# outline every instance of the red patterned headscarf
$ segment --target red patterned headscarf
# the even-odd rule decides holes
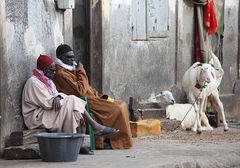
[[[52,58],[50,56],[46,55],[40,55],[37,60],[37,69],[36,67],[33,71],[34,76],[35,76],[41,81],[45,84],[47,91],[48,89],[49,94],[53,95],[54,91],[53,90],[54,87],[52,86],[54,85],[52,81],[52,80],[45,76],[44,72],[42,70],[50,66],[53,62]]]

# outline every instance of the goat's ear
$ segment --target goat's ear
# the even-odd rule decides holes
[[[214,64],[213,58],[211,58],[208,63],[210,64]]]
[[[201,66],[202,66],[202,63],[198,63],[194,68]]]
[[[215,68],[216,67],[212,64],[210,64],[215,70],[219,71],[219,69]]]

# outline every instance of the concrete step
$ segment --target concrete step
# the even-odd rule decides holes
[[[44,132],[47,130],[43,129],[34,129],[32,130],[25,130],[12,132],[9,137],[6,141],[6,147],[13,146],[18,146],[32,144],[37,143],[37,139],[35,135],[36,133],[40,132]]]
[[[22,146],[11,146],[4,149],[4,158],[8,160],[12,160],[25,159],[37,159],[41,158],[40,153],[39,147],[38,143],[34,144],[30,144]]]
[[[233,119],[240,120],[240,95],[236,94],[223,94],[225,95],[220,95],[220,99],[222,102],[224,107],[225,113],[226,118],[231,120]],[[143,119],[151,119],[149,118],[159,119],[166,118],[166,113],[165,109],[161,108],[147,108],[144,106],[145,107],[144,109],[140,109],[142,113],[143,117]],[[221,114],[219,114],[221,120]]]
[[[143,119],[159,119],[166,118],[166,113],[165,109],[159,108],[148,108],[146,109],[141,109],[142,113]]]
[[[229,119],[231,119],[240,120],[240,95],[238,94],[223,94],[225,95],[220,95],[220,98],[223,104],[224,109],[226,118]],[[219,115],[221,119],[221,114],[219,114]]]

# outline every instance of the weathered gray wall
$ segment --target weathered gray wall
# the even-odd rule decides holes
[[[1,140],[0,147],[0,152],[4,146],[4,139],[13,131],[19,130],[23,128],[23,125],[21,113],[21,96],[23,87],[25,82],[32,74],[32,69],[35,67],[37,58],[41,53],[55,56],[55,48],[64,41],[72,44],[71,10],[67,10],[66,12],[56,10],[54,0],[41,0],[37,1],[19,0],[6,0],[1,2],[1,6],[0,11],[1,15],[0,19],[1,23],[0,28],[0,33],[5,32],[0,37],[0,48],[4,50],[0,50],[1,74],[1,108],[0,115],[2,116],[1,123],[1,129],[0,136]]]
[[[116,98],[120,98],[128,101],[130,96],[144,98],[149,97],[152,92],[157,93],[165,89],[173,88],[178,101],[184,101],[184,94],[182,90],[181,82],[183,74],[194,61],[193,48],[193,27],[194,5],[188,0],[169,1],[170,15],[170,24],[169,37],[159,39],[152,41],[132,41],[131,22],[132,16],[131,9],[132,11],[131,1],[106,0],[102,2],[102,29],[103,35],[102,40],[103,52],[103,78],[102,82],[103,92],[107,93]],[[223,45],[223,66],[225,73],[220,88],[220,94],[228,94],[233,92],[233,87],[235,82],[238,78],[239,61],[238,60],[238,0],[227,0],[225,3],[225,25]]]
[[[90,32],[90,52],[90,67],[91,71],[89,77],[91,81],[92,86],[94,86],[98,91],[102,92],[103,69],[103,56],[102,49],[103,51],[102,40],[103,33],[102,28],[102,5],[101,0],[92,0],[89,2],[91,2],[89,14],[90,16],[90,28],[89,26]]]
[[[73,11],[73,24],[74,44],[73,46],[75,55],[78,57],[83,64],[89,79],[91,83],[98,91],[102,90],[102,35],[102,30],[101,26],[102,22],[101,12],[102,14],[101,5],[101,1],[95,0],[75,0],[75,8]]]
[[[176,73],[175,64],[175,31],[176,26],[175,19],[175,1],[171,1],[170,20],[170,30],[169,37],[150,41],[132,41],[131,22],[131,1],[106,0],[102,2],[103,16],[103,87],[103,91],[116,98],[120,98],[128,101],[129,96],[146,98],[153,92],[160,92],[160,90],[171,87],[174,83],[175,71]],[[171,70],[167,67],[171,66]]]
[[[75,0],[75,8],[73,11],[73,47],[75,55],[78,57],[83,64],[86,71],[89,76],[90,68],[90,46],[89,39],[90,35],[89,22],[89,12],[88,7],[90,2],[87,1],[89,0]]]
[[[239,71],[238,43],[238,33],[239,35],[238,28],[238,21],[239,11],[238,13],[239,7],[239,0],[227,0],[225,1],[224,22],[224,29],[223,50],[223,65],[224,73],[225,73],[223,77],[220,89],[222,93],[226,94],[233,93],[233,88],[235,81],[239,79],[238,75]]]
[[[4,86],[4,83],[2,79],[2,75],[3,77],[4,75],[2,72],[3,63],[2,59],[5,54],[6,50],[6,34],[5,32],[6,30],[4,25],[5,21],[5,1],[4,1],[0,3],[0,83],[1,85],[0,90],[0,94],[1,96],[3,91],[2,86]],[[0,152],[1,150],[3,142],[4,144],[4,138],[5,137],[1,136],[4,131],[3,123],[3,119],[2,110],[0,110]],[[2,109],[3,104],[2,106],[3,101],[1,101],[0,104],[0,109]],[[0,157],[1,155],[1,151],[0,153]]]
[[[182,82],[182,78],[185,72],[190,66],[194,61],[193,50],[193,43],[194,41],[193,36],[194,28],[193,24],[194,18],[194,8],[193,4],[186,0],[179,0],[176,2],[176,6],[177,26],[177,30],[175,35],[176,39],[176,59],[177,65],[176,69],[177,69],[175,76],[175,81],[176,79],[177,83],[176,89],[173,89],[173,93],[176,98],[177,102],[185,102],[186,100],[185,93],[183,92],[181,82]]]
[[[169,1],[169,36],[166,38],[160,38],[156,40],[146,41],[132,41],[131,22],[132,16],[131,9],[132,11],[131,1],[104,0],[106,1],[102,1],[102,11],[103,48],[103,91],[116,98],[120,98],[128,101],[130,96],[143,98],[144,99],[150,96],[151,93],[158,93],[165,89],[174,88],[177,90],[181,89],[180,82],[183,74],[187,68],[192,63],[193,25],[193,8],[191,4],[180,1],[173,0]]]

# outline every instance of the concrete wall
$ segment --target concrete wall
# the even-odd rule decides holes
[[[175,78],[177,84],[176,88],[173,88],[173,93],[175,97],[177,102],[186,102],[186,97],[181,85],[182,79],[183,76],[185,72],[190,66],[194,61],[193,50],[193,45],[194,41],[193,37],[194,27],[193,23],[194,19],[194,8],[193,4],[186,0],[178,0],[176,3],[176,11],[175,16],[176,14],[177,30],[175,35],[176,41],[176,62],[177,62]]]
[[[3,79],[2,81],[2,76],[4,76],[4,74],[2,73],[3,62],[1,58],[5,55],[6,49],[6,35],[5,31],[6,31],[5,27],[3,23],[5,23],[5,1],[4,1],[0,3],[0,84],[1,84],[0,90],[0,94],[1,96],[3,91],[2,86],[4,86]],[[0,110],[0,150],[1,152],[2,145],[4,142],[4,138],[5,137],[1,136],[3,131],[4,133],[3,121],[3,117],[2,110]],[[2,109],[2,100],[0,104],[0,109]],[[0,155],[1,157],[1,153],[0,151]]]
[[[116,98],[121,98],[128,102],[129,96],[138,97],[144,99],[150,96],[151,93],[157,93],[162,90],[172,88],[176,96],[178,101],[184,101],[185,94],[182,92],[181,81],[183,74],[194,61],[193,50],[193,19],[194,9],[193,4],[187,0],[169,1],[170,17],[169,16],[170,26],[168,38],[161,38],[156,40],[144,41],[133,41],[131,29],[132,9],[133,8],[130,0],[126,1],[106,0],[102,2],[102,24],[103,68],[102,87],[104,92]],[[227,94],[233,93],[233,88],[234,84],[238,79],[239,60],[238,55],[238,24],[239,4],[238,0],[227,0],[225,3],[225,25],[223,45],[223,66],[225,73],[220,88],[220,94]]]
[[[95,87],[98,91],[102,92],[102,83],[104,70],[103,69],[103,51],[102,53],[103,48],[103,44],[102,39],[104,31],[102,31],[102,5],[101,0],[91,0],[90,11],[90,37],[90,67],[91,71],[89,76],[91,81],[91,85]]]
[[[239,79],[239,62],[238,49],[239,51],[238,44],[238,37],[239,33],[238,29],[239,9],[239,1],[237,0],[227,0],[225,1],[224,22],[224,29],[223,50],[223,68],[225,73],[223,77],[220,89],[222,93],[226,94],[233,93],[233,87],[235,83],[235,81]]]
[[[144,99],[148,98],[151,93],[158,93],[165,89],[176,88],[178,91],[180,87],[181,77],[186,69],[192,62],[193,24],[193,7],[189,4],[182,1],[177,1],[173,0],[169,1],[169,36],[166,38],[162,38],[146,41],[132,41],[132,27],[131,23],[132,15],[132,10],[131,1],[104,0],[102,3],[102,9],[103,51],[103,78],[102,83],[104,92],[116,98],[121,98],[128,102],[129,96],[138,97]],[[177,39],[176,33],[179,35]]]
[[[55,48],[64,41],[72,44],[72,31],[71,10],[64,11],[56,10],[54,0],[41,0],[37,1],[17,0],[19,1],[11,0],[1,0],[0,17],[0,52],[1,74],[1,105],[0,114],[2,117],[0,121],[1,126],[0,139],[1,137],[0,152],[4,146],[5,138],[13,131],[20,130],[23,128],[23,124],[21,112],[21,96],[23,87],[25,82],[32,74],[32,70],[36,64],[36,60],[40,53],[47,54],[55,56]]]
[[[89,37],[90,39],[89,19],[90,19],[88,7],[90,3],[88,0],[75,0],[75,7],[73,10],[73,47],[75,55],[78,57],[83,64],[86,71],[89,77],[90,69],[90,44]]]
[[[102,21],[101,12],[102,14],[101,5],[101,1],[95,0],[76,0],[75,3],[76,7],[73,11],[73,24],[74,44],[73,46],[75,55],[78,57],[83,64],[87,74],[92,86],[94,86],[98,91],[102,92],[102,26],[101,28]]]
[[[150,41],[132,41],[131,22],[131,1],[106,0],[102,2],[103,4],[103,71],[103,91],[116,98],[124,99],[127,101],[130,96],[146,98],[153,92],[160,92],[160,90],[171,87],[174,83],[174,78],[176,70],[175,67],[175,31],[176,26],[174,13],[175,11],[175,1],[170,2],[174,4],[170,11],[170,30],[169,37]],[[168,49],[170,45],[172,49]],[[171,70],[167,67],[171,66]]]

